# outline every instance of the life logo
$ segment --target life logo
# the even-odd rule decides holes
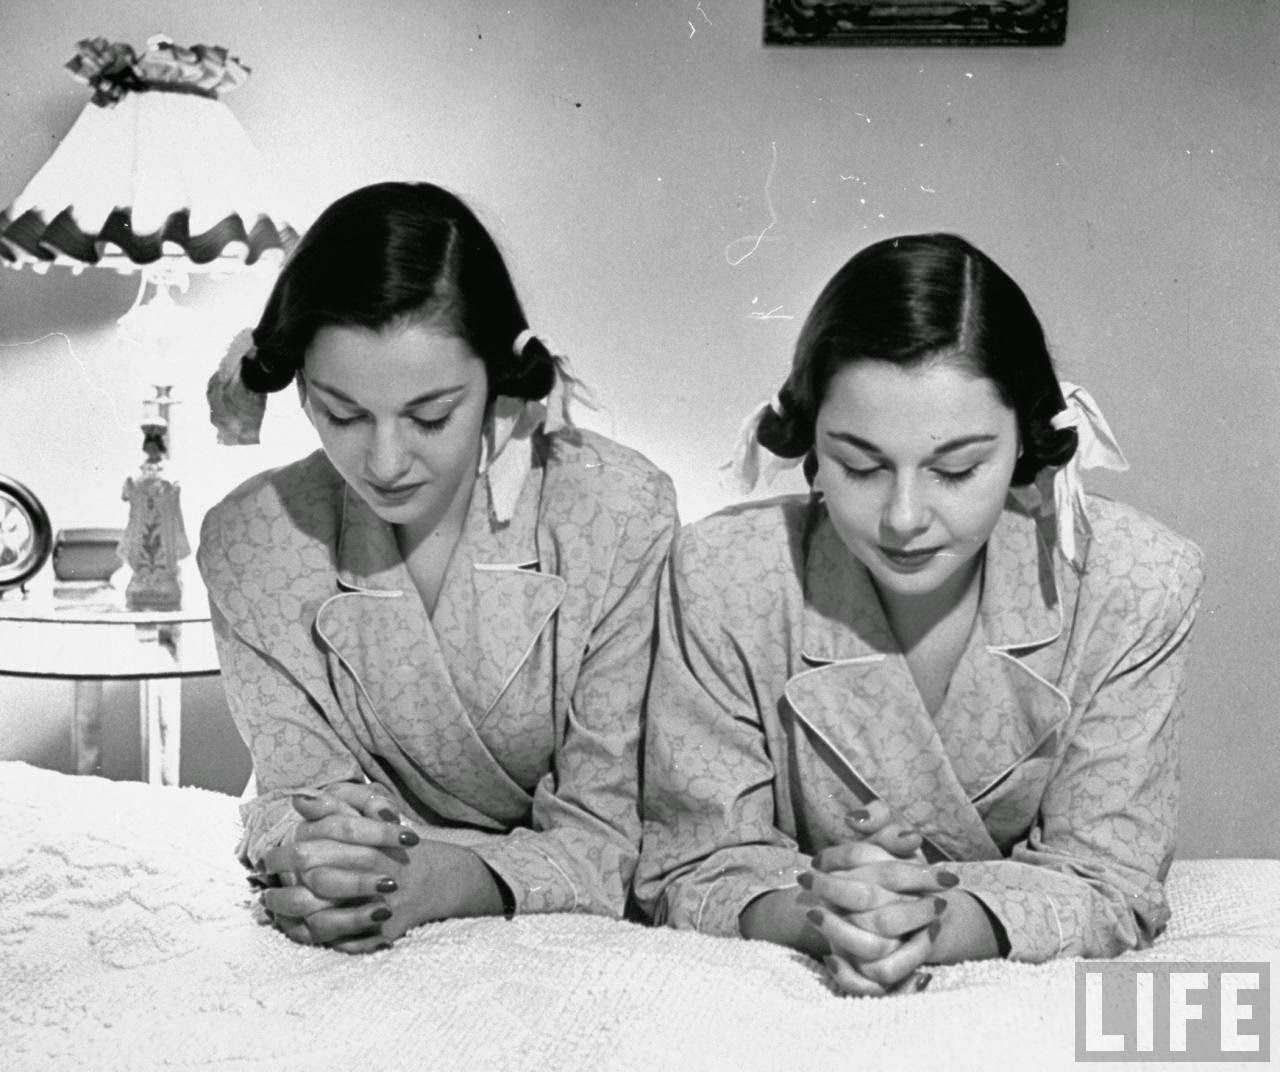
[[[1270,1062],[1270,965],[1265,962],[1193,962],[1078,961],[1075,969],[1075,1057],[1078,1062]]]

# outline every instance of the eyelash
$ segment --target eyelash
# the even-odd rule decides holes
[[[936,477],[943,483],[949,485],[959,485],[971,479],[976,473],[982,463],[978,463],[962,471],[952,472],[941,470],[933,470]],[[863,469],[853,467],[841,462],[841,467],[848,478],[852,480],[862,480],[871,479],[882,467],[875,467]]]
[[[415,418],[410,419],[420,432],[426,435],[431,435],[442,431],[452,417],[452,410],[450,413],[439,419],[428,421]],[[366,419],[362,416],[346,417],[339,417],[326,408],[321,407],[321,411],[327,422],[336,427],[343,428],[351,426],[361,420]]]

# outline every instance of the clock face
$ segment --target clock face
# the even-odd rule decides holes
[[[37,498],[26,487],[13,480],[0,475],[0,591],[25,583],[43,566],[51,551],[52,533],[47,514]]]
[[[0,493],[0,568],[10,566],[29,557],[34,539],[34,533],[29,515],[17,501],[8,495]]]

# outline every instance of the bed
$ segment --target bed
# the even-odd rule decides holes
[[[14,762],[0,762],[0,952],[0,1068],[49,1072],[68,1069],[272,1070],[285,1069],[451,1070],[1073,1068],[1074,968],[1070,961],[1033,966],[990,961],[938,969],[930,990],[872,1001],[838,997],[806,958],[763,943],[726,940],[580,916],[454,921],[418,929],[388,951],[357,958],[297,945],[254,920],[252,893],[232,855],[239,820],[235,798],[194,788],[162,787],[59,774]],[[1280,860],[1194,860],[1176,862],[1168,882],[1174,922],[1155,947],[1135,959],[1280,961]]]

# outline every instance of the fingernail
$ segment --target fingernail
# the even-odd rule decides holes
[[[382,951],[389,950],[392,946],[390,942],[386,941],[379,943],[374,947],[374,951]]]
[[[865,809],[857,809],[851,813],[850,819],[855,823],[864,823],[870,820],[871,816],[870,812]]]
[[[932,973],[921,971],[916,976],[915,992],[920,992],[926,989],[930,984],[933,977]]]
[[[410,830],[404,830],[399,833],[399,840],[402,845],[411,847],[419,844],[420,840],[419,836],[414,832]]]
[[[379,907],[371,913],[370,919],[375,922],[382,922],[390,919],[392,915],[392,911],[386,907]]]
[[[936,915],[941,915],[946,911],[948,904],[944,898],[936,896],[932,898]]]
[[[816,907],[806,911],[806,917],[810,922],[816,926],[820,926],[824,918],[824,914],[822,910]]]
[[[939,869],[934,873],[939,884],[947,889],[959,885],[960,881],[959,877],[953,873],[948,871]]]
[[[811,864],[814,869],[823,870],[824,864],[825,849],[813,856]]]
[[[392,893],[398,891],[398,885],[395,880],[389,877],[383,877],[377,882],[376,887],[377,892],[384,894]]]
[[[932,941],[936,940],[940,932],[942,926],[942,922],[940,919],[936,919],[929,925],[928,932],[928,936],[931,942]]]
[[[810,890],[813,885],[813,877],[812,872],[801,872],[797,877],[797,882],[800,887],[806,890]]]
[[[899,841],[906,841],[914,838],[918,836],[916,832],[912,830],[902,830],[897,836]]]
[[[378,816],[386,822],[395,824],[399,824],[399,816],[394,812],[386,808],[378,810]]]
[[[839,963],[835,956],[829,955],[823,958],[822,962],[829,972],[833,974],[837,974]]]

